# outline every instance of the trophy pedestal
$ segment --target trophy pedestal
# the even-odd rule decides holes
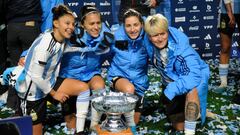
[[[106,93],[101,93],[97,95],[93,96],[92,102],[92,106],[95,108],[97,112],[104,113],[107,115],[106,120],[103,121],[101,125],[98,125],[94,128],[96,128],[96,133],[99,135],[133,135],[130,128],[129,128],[121,118],[121,115],[125,113],[131,112],[135,107],[138,97],[135,95],[126,93],[116,92],[110,92]]]
[[[133,133],[132,133],[130,128],[125,129],[127,130],[122,130],[118,132],[111,132],[104,130],[101,129],[99,125],[97,125],[96,128],[97,135],[133,135]]]

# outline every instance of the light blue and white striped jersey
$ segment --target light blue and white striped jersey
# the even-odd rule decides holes
[[[32,101],[34,101],[42,98],[46,96],[52,89],[55,84],[59,71],[60,64],[60,60],[62,56],[63,50],[64,52],[65,43],[60,43],[55,40],[51,32],[46,32],[38,37],[33,43],[29,49],[25,60],[25,66],[24,68],[26,73],[26,77],[24,82],[20,84],[18,89],[23,89],[27,90],[32,80],[32,84],[28,95],[27,100]],[[20,97],[24,97],[25,93],[18,93]]]
[[[233,14],[240,14],[240,0],[230,0],[233,2],[231,2]],[[221,13],[226,14],[227,14],[225,5],[225,1],[224,3],[225,0],[221,0],[221,4],[220,2],[221,8]]]

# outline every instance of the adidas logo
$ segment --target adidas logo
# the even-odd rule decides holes
[[[183,28],[181,26],[177,29],[180,30],[182,32],[184,32]]]
[[[239,45],[236,40],[232,45],[232,47],[238,47]]]
[[[204,40],[211,40],[212,39],[210,35],[211,34],[207,34],[207,36],[205,36]]]

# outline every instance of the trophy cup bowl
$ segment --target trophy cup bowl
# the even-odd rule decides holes
[[[105,130],[111,132],[119,132],[128,128],[125,123],[121,118],[121,115],[125,113],[131,112],[135,108],[138,98],[136,95],[132,94],[125,93],[119,92],[103,92],[105,93],[100,93],[96,95],[92,98],[92,104],[95,109],[100,113],[104,113],[107,115],[106,120],[104,120],[100,126],[101,130]]]

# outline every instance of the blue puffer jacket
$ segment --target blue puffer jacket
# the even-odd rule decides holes
[[[144,33],[143,29],[141,32],[139,37],[135,40],[131,40],[127,35],[125,31],[123,26],[119,26],[121,27],[115,32],[115,43],[112,48],[113,54],[114,55],[108,72],[108,81],[111,81],[114,77],[118,77],[119,76],[125,78],[127,78],[130,82],[134,84],[135,88],[135,92],[139,95],[142,96],[144,95],[144,91],[147,90],[149,85],[147,73],[148,67],[147,63],[148,57],[146,49],[143,44]],[[125,49],[119,49],[118,44],[118,42],[123,42],[119,45],[124,48],[123,44],[125,45]]]
[[[64,53],[61,64],[59,76],[63,78],[71,78],[83,81],[87,81],[91,79],[94,75],[99,74],[101,74],[101,67],[104,57],[105,54],[96,54],[95,50],[99,43],[103,41],[104,36],[104,32],[109,32],[110,34],[110,31],[106,26],[105,24],[102,24],[102,29],[100,34],[99,37],[95,38],[91,37],[85,30],[83,35],[80,39],[78,37],[82,31],[78,28],[75,29],[75,35],[77,35],[76,42],[80,43],[82,46],[84,43],[84,47],[80,47],[79,45],[79,48],[89,48],[83,52],[72,52]],[[75,46],[77,45],[69,43],[70,47],[71,46],[77,47]]]
[[[204,123],[206,115],[207,98],[208,88],[208,81],[210,73],[209,66],[202,60],[197,52],[190,46],[188,38],[185,34],[174,28],[169,26],[168,50],[169,48],[168,55],[168,62],[165,69],[159,72],[164,72],[164,74],[168,76],[172,81],[168,83],[165,90],[164,89],[164,93],[171,101],[176,95],[181,95],[187,93],[196,87],[197,89],[200,102],[202,123]],[[147,36],[145,36],[145,39],[147,47],[146,47],[152,63],[154,62],[154,50],[156,49],[153,44],[149,41]],[[157,64],[153,65],[158,69],[161,69],[155,65]]]

